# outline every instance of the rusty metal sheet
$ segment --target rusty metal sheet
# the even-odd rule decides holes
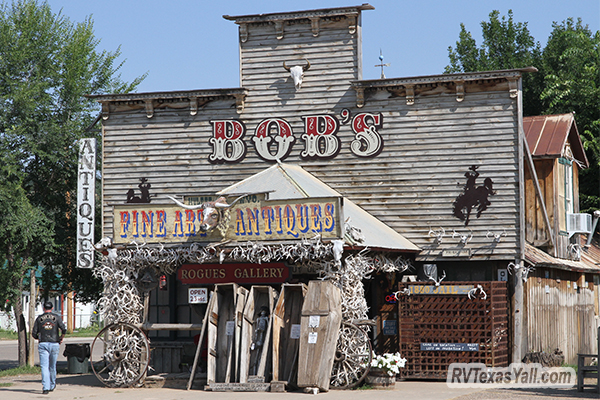
[[[596,273],[600,272],[600,247],[595,239],[590,246],[585,247],[586,235],[580,235],[581,257],[579,261],[555,258],[542,250],[526,243],[525,254],[525,260],[536,266],[540,266],[582,272],[592,272]]]
[[[586,167],[589,165],[576,127],[574,115],[570,113],[566,114],[550,115],[523,117],[523,124],[524,132],[530,151],[534,157],[563,157],[565,146],[569,140],[574,157]]]

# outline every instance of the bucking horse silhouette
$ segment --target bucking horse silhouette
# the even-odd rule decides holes
[[[483,185],[477,186],[476,184],[476,180],[479,176],[477,170],[479,167],[473,164],[465,174],[467,181],[462,192],[455,200],[453,204],[453,215],[463,221],[465,221],[465,226],[468,226],[471,213],[474,207],[477,207],[477,218],[479,218],[482,212],[486,210],[491,203],[488,199],[488,197],[496,193],[493,189],[493,182],[489,177],[485,179]]]

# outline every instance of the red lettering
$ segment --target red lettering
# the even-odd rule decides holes
[[[292,128],[284,119],[269,118],[264,120],[257,126],[253,140],[256,152],[263,160],[271,161],[284,160],[289,154],[295,141],[295,138],[292,133]],[[276,153],[272,155],[270,143],[276,141]],[[275,135],[271,136],[270,134],[273,129]]]
[[[123,239],[127,237],[127,231],[129,230],[130,216],[129,212],[125,211],[121,211],[120,214],[120,235]]]
[[[209,161],[213,163],[232,162],[239,162],[244,158],[247,150],[246,145],[242,140],[246,132],[246,128],[242,121],[235,120],[220,120],[216,121],[211,121],[213,128],[213,137],[209,140],[213,148],[213,152],[209,157]]]

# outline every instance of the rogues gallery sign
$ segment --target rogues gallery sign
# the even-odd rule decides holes
[[[177,273],[177,278],[184,284],[211,284],[233,282],[244,284],[258,284],[281,283],[286,282],[290,276],[290,269],[283,263],[265,263],[261,264],[239,263],[223,264],[185,264],[180,267]]]
[[[114,206],[114,226],[113,239],[115,243],[129,243],[135,240],[150,243],[209,241],[219,241],[224,239],[261,241],[270,240],[295,240],[320,234],[323,239],[337,239],[342,237],[342,222],[341,198],[335,197],[266,201],[257,196],[248,196],[220,213],[225,229],[215,229],[210,232],[202,232],[199,228],[203,223],[203,209],[186,209],[176,205],[134,204]]]

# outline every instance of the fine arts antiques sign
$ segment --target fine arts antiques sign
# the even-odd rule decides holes
[[[320,234],[322,239],[338,239],[342,237],[342,222],[341,197],[311,198],[267,201],[256,196],[249,196],[250,200],[243,199],[221,213],[221,217],[227,224],[224,232],[218,229],[208,232],[202,232],[199,228],[203,221],[203,209],[186,209],[174,204],[127,204],[114,206],[114,243],[129,243],[134,240],[155,243],[207,242],[228,239],[240,241],[273,241],[301,239]]]

